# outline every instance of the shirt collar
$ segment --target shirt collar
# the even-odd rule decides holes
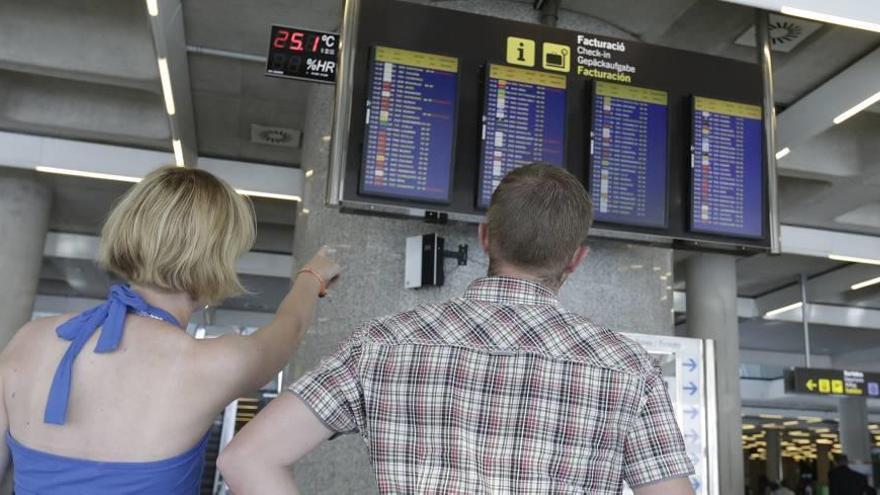
[[[541,284],[523,279],[501,276],[489,276],[474,280],[464,294],[464,298],[479,301],[507,305],[543,305],[558,306],[559,302],[555,293]]]

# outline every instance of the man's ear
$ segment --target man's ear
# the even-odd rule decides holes
[[[574,272],[577,268],[587,256],[589,252],[589,246],[580,246],[575,252],[572,257],[568,265],[566,266],[565,273],[569,274]]]
[[[478,227],[478,235],[481,246],[484,252],[487,254],[489,253],[489,242],[488,225],[485,223],[480,223]]]

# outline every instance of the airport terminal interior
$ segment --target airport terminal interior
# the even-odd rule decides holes
[[[876,486],[880,479],[880,6],[872,0],[234,0],[0,0],[0,346],[31,318],[85,310],[101,302],[115,278],[95,265],[102,223],[114,203],[139,179],[162,165],[202,168],[224,179],[254,203],[258,225],[256,246],[237,265],[248,293],[202,311],[188,329],[197,339],[253,331],[271,320],[298,266],[324,243],[337,251],[347,280],[324,301],[301,349],[275,381],[229,405],[212,429],[201,493],[229,493],[213,461],[236,431],[366,319],[457,296],[488,267],[476,233],[493,189],[508,170],[536,160],[566,168],[583,181],[596,207],[589,257],[561,291],[562,305],[632,337],[658,358],[695,472],[690,483],[700,495],[765,494],[773,482],[800,494],[828,493],[829,475],[841,453]],[[355,434],[328,442],[297,467],[304,493],[378,493],[364,444]]]

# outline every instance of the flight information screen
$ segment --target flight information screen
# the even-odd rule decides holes
[[[363,194],[448,204],[452,179],[457,93],[458,59],[451,57],[379,46],[375,48],[371,67],[360,191]]]
[[[514,169],[532,162],[539,161],[562,167],[565,163],[566,76],[491,64],[489,65],[484,100],[482,123],[482,139],[477,206],[481,208],[488,207],[493,192],[505,175]]]
[[[592,106],[591,155],[590,186],[592,197],[596,205],[595,216],[596,221],[662,228],[667,226],[668,112],[668,94],[663,91],[596,81]]]
[[[691,206],[691,231],[752,238],[762,238],[764,223],[764,195],[763,191],[764,173],[762,150],[762,114],[760,106],[700,97],[694,97],[693,124]]]

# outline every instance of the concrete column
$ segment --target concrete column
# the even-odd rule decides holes
[[[10,169],[0,169],[0,282],[0,350],[4,347],[19,328],[31,319],[42,264],[44,245],[48,228],[51,199],[51,191],[33,174]]]
[[[865,397],[841,397],[839,403],[839,409],[840,421],[839,426],[842,451],[848,457],[851,464],[869,464],[871,460],[870,454],[871,446],[870,437],[868,431],[868,422],[866,401]]]
[[[698,254],[686,260],[686,288],[688,333],[691,337],[716,340],[716,369],[717,417],[720,482],[720,493],[734,495],[743,493],[744,468],[742,460],[742,429],[739,369],[739,341],[737,311],[737,287],[735,257],[718,254]]]
[[[775,430],[768,430],[765,439],[767,443],[766,449],[767,453],[766,466],[766,475],[769,481],[779,482],[782,478],[781,436],[780,432]]]

